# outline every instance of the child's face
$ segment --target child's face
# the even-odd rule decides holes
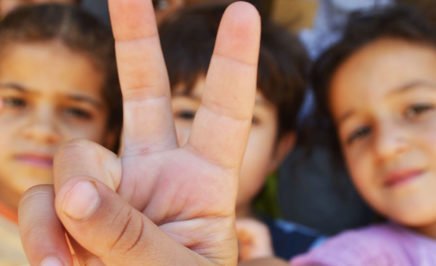
[[[2,48],[0,64],[0,98],[3,103],[0,114],[0,200],[12,206],[16,206],[20,195],[29,187],[37,184],[50,183],[52,178],[51,173],[53,154],[59,145],[64,142],[76,138],[84,138],[103,143],[106,128],[107,110],[101,94],[101,90],[103,83],[103,75],[95,69],[86,56],[73,52],[56,42],[47,42],[39,44],[12,44]]]
[[[389,218],[406,225],[414,227],[420,227],[436,224],[436,128],[436,50],[429,47],[397,40],[381,39],[364,47],[348,59],[338,70],[332,79],[330,98],[331,109],[337,128],[344,155],[354,184],[366,200],[377,210]]]
[[[275,159],[276,153],[277,115],[276,108],[270,103],[258,92],[255,106],[252,126],[241,170],[237,204],[237,211],[241,216],[249,212],[250,204],[253,198],[264,185],[265,177],[278,166]],[[179,144],[183,145],[187,140],[189,136],[194,116],[200,105],[204,84],[204,80],[200,79],[195,86],[189,95],[183,94],[182,88],[176,88],[173,92],[172,104],[176,127]]]

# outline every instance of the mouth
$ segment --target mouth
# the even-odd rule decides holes
[[[394,187],[408,183],[408,182],[412,181],[422,175],[424,172],[423,170],[413,169],[409,169],[407,170],[403,170],[391,172],[386,178],[384,183],[386,187]]]
[[[53,164],[53,156],[40,154],[19,154],[14,157],[16,161],[20,162],[20,163],[39,168],[52,168]]]

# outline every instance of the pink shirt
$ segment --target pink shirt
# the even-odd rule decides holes
[[[365,266],[369,265],[374,266],[425,266],[436,265],[436,240],[422,236],[400,226],[392,223],[384,224],[366,227],[362,229],[346,231],[328,240],[322,245],[308,253],[297,257],[291,261],[292,266],[320,265],[325,266]]]

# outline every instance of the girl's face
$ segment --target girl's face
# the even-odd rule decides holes
[[[52,177],[51,172],[54,153],[61,143],[76,138],[86,138],[104,144],[105,140],[106,121],[108,113],[107,108],[102,98],[103,74],[97,70],[87,57],[79,53],[73,52],[58,42],[46,42],[27,44],[12,44],[2,48],[0,64],[0,98],[3,103],[0,114],[0,201],[4,202],[12,207],[16,207],[20,196],[25,190],[34,185],[46,183],[51,183]]]
[[[332,80],[330,96],[330,105],[347,165],[355,185],[367,202],[385,216],[402,224],[424,230],[436,223],[436,49],[425,46],[392,39],[381,39],[367,45],[358,51],[341,65]]]

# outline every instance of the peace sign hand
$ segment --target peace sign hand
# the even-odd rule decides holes
[[[165,65],[160,47],[151,1],[131,0],[110,0],[109,4],[112,24],[116,41],[117,60],[124,104],[123,152],[120,158],[103,148],[89,141],[74,141],[64,146],[55,157],[54,171],[55,183],[55,199],[51,187],[41,186],[30,190],[23,198],[20,208],[20,226],[25,250],[32,264],[40,264],[43,260],[50,261],[55,257],[67,265],[71,265],[71,257],[64,235],[66,231],[72,240],[78,260],[87,265],[235,265],[237,260],[237,243],[234,226],[234,213],[239,171],[250,127],[256,89],[256,78],[260,33],[259,15],[252,6],[243,2],[232,4],[225,12],[219,30],[214,52],[206,79],[206,86],[201,106],[197,112],[190,137],[186,145],[180,147],[177,142],[170,104],[171,96]],[[54,200],[56,211],[49,203]],[[116,194],[109,187],[116,190]]]

